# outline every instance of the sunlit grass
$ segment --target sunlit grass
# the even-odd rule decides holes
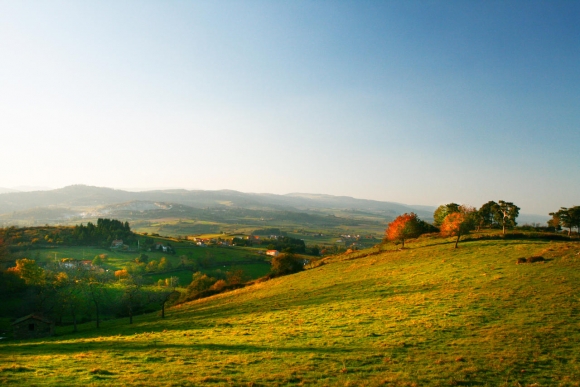
[[[327,259],[325,264],[308,271],[259,283],[252,286],[172,308],[164,321],[155,314],[136,317],[132,326],[125,319],[105,322],[99,331],[86,324],[75,334],[62,327],[52,339],[0,343],[0,384],[25,385],[239,385],[351,385],[439,386],[460,385],[486,386],[580,386],[580,324],[579,319],[580,243],[530,240],[488,240],[463,242],[454,250],[450,239],[420,238],[400,252],[393,246],[387,251],[366,256],[370,251]],[[517,258],[541,255],[548,260],[544,263],[515,265]]]

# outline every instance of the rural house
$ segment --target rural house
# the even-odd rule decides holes
[[[54,335],[54,323],[46,318],[33,314],[31,314],[16,320],[16,321],[12,323],[15,339],[26,339],[48,337]]]
[[[266,255],[274,257],[276,257],[280,254],[279,251],[275,250],[268,250],[266,253]]]

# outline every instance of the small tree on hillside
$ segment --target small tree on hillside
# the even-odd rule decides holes
[[[165,312],[167,304],[178,299],[180,294],[176,289],[179,281],[177,277],[171,277],[164,282],[165,288],[164,290],[154,293],[153,292],[152,300],[161,303],[161,318],[165,318]]]
[[[559,211],[548,214],[553,217],[551,225],[557,229],[560,225],[568,229],[568,235],[571,235],[572,228],[577,227],[580,232],[580,206],[575,206],[570,208],[561,207]]]
[[[482,227],[491,227],[494,223],[494,210],[498,204],[493,201],[489,201],[481,206],[481,207],[474,215],[476,219],[478,230]]]
[[[285,253],[277,256],[272,259],[272,272],[277,275],[283,275],[292,274],[304,270],[303,264],[303,260],[297,257],[291,253]]]
[[[497,205],[493,207],[494,218],[498,224],[502,225],[502,233],[505,234],[506,228],[517,226],[516,219],[518,217],[520,208],[511,202],[507,202],[500,200]]]
[[[398,216],[393,222],[389,223],[385,233],[385,238],[390,241],[401,241],[402,245],[402,248],[404,248],[405,239],[416,238],[424,232],[419,219],[416,214],[412,213],[409,214],[405,213],[405,214]]]
[[[475,228],[475,223],[474,219],[475,209],[471,207],[461,206],[460,208],[460,212],[452,213],[446,217],[441,225],[441,232],[442,236],[457,236],[455,243],[455,248],[458,248],[458,243],[462,235],[468,234],[472,230]]]
[[[162,257],[158,265],[158,270],[161,271],[168,271],[172,269],[172,264],[164,257]]]
[[[554,232],[562,230],[561,229],[561,221],[560,216],[557,212],[555,213],[551,213],[549,214],[553,217],[551,219],[547,221],[548,227],[552,228]]]
[[[123,293],[121,299],[122,306],[125,308],[129,317],[129,324],[133,324],[133,317],[136,312],[142,307],[145,301],[144,299],[143,284],[143,278],[135,275],[131,275],[122,281],[123,289]]]
[[[434,220],[433,224],[439,228],[442,224],[446,216],[452,213],[455,213],[460,212],[460,207],[458,204],[454,203],[450,203],[445,205],[440,205],[435,211],[433,215]]]

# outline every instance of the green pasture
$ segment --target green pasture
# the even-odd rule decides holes
[[[0,342],[0,385],[259,386],[315,385],[326,386],[580,386],[580,244],[576,242],[553,242],[537,239],[515,240],[476,240],[463,242],[455,250],[451,239],[423,237],[406,243],[404,251],[394,245],[324,259],[321,265],[301,273],[256,283],[248,287],[170,308],[167,319],[160,319],[157,313],[137,316],[131,326],[126,319],[106,321],[98,331],[93,324],[82,325],[74,335],[69,327],[57,328],[57,336],[49,339]],[[517,258],[543,256],[546,262],[515,265]]]
[[[258,262],[256,263],[252,263],[236,265],[230,265],[211,268],[201,268],[199,271],[211,277],[221,278],[225,276],[228,271],[242,270],[245,274],[247,280],[253,280],[267,275],[271,269],[271,265],[266,262]],[[160,279],[166,280],[164,279],[171,277],[178,277],[180,286],[185,287],[190,283],[191,283],[194,272],[190,270],[177,270],[171,272],[146,275],[145,278],[148,282],[156,283]]]
[[[189,235],[207,233],[217,233],[221,228],[221,224],[215,222],[195,221],[187,220],[183,221],[172,219],[171,220],[152,222],[145,226],[140,226],[134,229],[134,231],[138,232],[157,233],[161,235]]]
[[[128,262],[132,261],[142,253],[147,255],[150,260],[155,260],[158,262],[164,257],[175,266],[179,265],[182,262],[178,256],[156,251],[126,252],[115,250],[110,251],[106,249],[79,247],[54,247],[54,248],[31,250],[15,254],[15,258],[24,258],[35,259],[41,264],[55,261],[59,261],[65,258],[69,258],[81,260],[93,260],[97,255],[106,254],[107,258],[104,267],[108,269],[117,270],[126,266]]]
[[[216,262],[231,262],[248,261],[263,260],[265,256],[259,254],[257,249],[233,247],[225,247],[215,246],[201,247],[184,244],[174,245],[173,246],[176,252],[176,256],[186,255],[198,259],[208,258]]]
[[[177,270],[172,272],[162,273],[149,274],[144,277],[145,281],[155,284],[160,279],[164,280],[171,277],[177,277],[179,280],[179,287],[185,287],[192,282],[193,271],[189,270]]]

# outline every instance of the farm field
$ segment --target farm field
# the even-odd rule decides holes
[[[193,246],[188,242],[179,242],[171,240],[170,242],[175,250],[175,254],[171,254],[155,251],[126,252],[99,248],[75,247],[56,247],[23,251],[15,253],[15,258],[26,258],[33,259],[42,264],[61,260],[65,258],[70,258],[80,260],[93,260],[97,255],[107,255],[103,268],[112,271],[121,269],[131,262],[142,253],[147,255],[150,260],[160,261],[164,256],[176,270],[182,264],[182,255],[204,265],[195,268],[195,270],[211,275],[220,268],[225,271],[230,270],[234,267],[243,270],[250,279],[262,277],[270,271],[270,264],[265,261],[265,255],[259,254],[257,249],[247,248],[217,247],[208,247],[204,248]],[[192,270],[181,270],[176,272],[162,273],[151,276],[151,278],[157,279],[175,275],[179,277],[181,286],[187,286],[191,279]]]
[[[70,327],[57,328],[57,336],[49,339],[3,342],[0,346],[0,385],[122,385],[185,386],[291,385],[496,386],[580,386],[580,323],[577,316],[580,306],[580,243],[531,239],[515,240],[477,240],[462,242],[456,250],[451,239],[423,237],[406,243],[407,249],[397,251],[392,244],[383,253],[375,250],[326,258],[324,264],[304,272],[259,283],[227,293],[173,307],[163,321],[156,313],[135,317],[135,324],[129,325],[126,319],[106,321],[98,331],[93,324],[80,325],[80,332],[73,334]],[[517,258],[541,256],[547,261],[516,265]]]

